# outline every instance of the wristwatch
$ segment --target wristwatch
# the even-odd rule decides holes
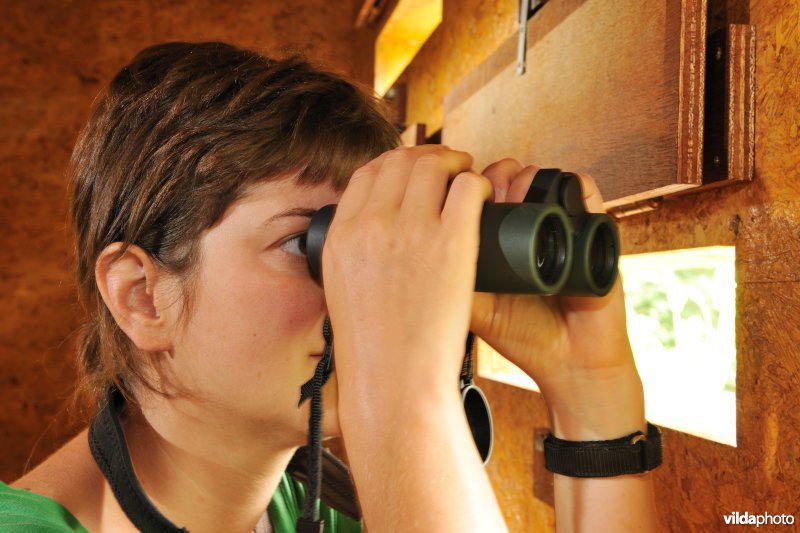
[[[557,438],[550,434],[544,440],[545,467],[552,472],[566,476],[583,478],[600,477],[609,477],[647,472],[662,464],[662,438],[660,428],[648,422],[646,436],[641,430],[618,439],[599,441],[570,441]]]

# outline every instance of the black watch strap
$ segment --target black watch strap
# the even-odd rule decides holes
[[[549,471],[566,476],[587,478],[594,477],[609,477],[622,475],[643,473],[658,467],[662,462],[662,441],[660,428],[648,422],[646,435],[639,431],[618,439],[599,441],[569,441],[557,438],[550,434],[544,439],[545,466]]]

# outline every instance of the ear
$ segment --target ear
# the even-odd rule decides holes
[[[97,284],[105,304],[120,327],[139,349],[150,352],[169,351],[172,347],[169,325],[161,313],[157,304],[165,300],[159,296],[166,290],[167,281],[163,276],[159,277],[159,272],[150,255],[140,247],[131,245],[120,255],[124,243],[116,242],[108,246],[102,251],[95,264],[95,273]]]

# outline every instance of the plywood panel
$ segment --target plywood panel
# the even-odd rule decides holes
[[[516,55],[513,36],[453,89],[446,97],[443,142],[473,153],[478,169],[497,159],[509,156],[543,165],[590,173],[597,181],[610,207],[700,185],[705,44],[705,1],[661,2],[624,1],[610,4],[601,0],[550,0],[528,24],[527,73],[520,77],[516,72]]]

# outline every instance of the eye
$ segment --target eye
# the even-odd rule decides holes
[[[306,232],[292,236],[281,244],[281,248],[294,255],[305,257],[306,255],[306,238],[307,234]]]

